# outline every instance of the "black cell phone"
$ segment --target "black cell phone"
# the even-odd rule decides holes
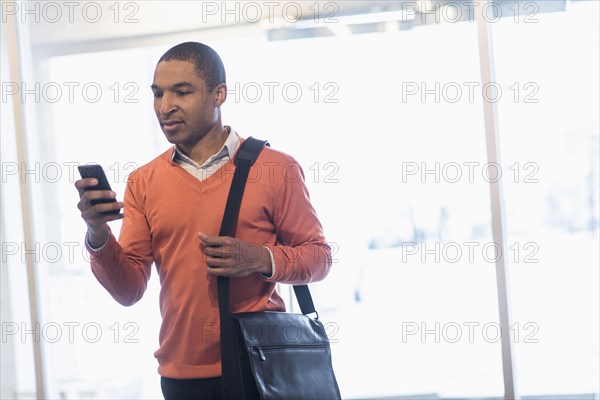
[[[82,178],[95,178],[98,180],[98,184],[94,186],[87,187],[84,191],[93,190],[112,190],[109,183],[107,178],[101,166],[96,164],[89,164],[87,165],[82,165],[78,166],[78,169]],[[116,199],[112,198],[110,199],[106,199],[92,200],[91,203],[92,205],[100,203],[107,203],[116,202]],[[105,212],[102,214],[120,214],[120,209]]]

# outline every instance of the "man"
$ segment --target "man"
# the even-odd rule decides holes
[[[119,303],[130,306],[142,298],[154,261],[161,284],[160,302],[162,322],[159,338],[160,346],[154,355],[158,359],[163,393],[167,399],[220,397],[220,357],[217,276],[231,276],[231,312],[274,310],[284,311],[284,303],[275,290],[275,282],[297,284],[318,281],[326,276],[331,265],[331,255],[321,225],[311,204],[300,167],[292,157],[267,147],[263,150],[251,171],[242,202],[235,238],[217,237],[235,167],[233,160],[242,140],[231,128],[222,125],[220,108],[227,98],[225,71],[221,59],[213,49],[201,43],[187,42],[173,47],[163,55],[156,66],[152,87],[156,116],[167,139],[174,146],[130,175],[123,202],[91,204],[92,200],[117,197],[113,191],[84,190],[98,183],[93,179],[83,179],[75,182],[81,198],[78,207],[88,227],[86,242],[91,255],[91,268],[98,280]],[[118,243],[106,222],[122,218],[123,222]],[[124,214],[103,214],[123,208]]]

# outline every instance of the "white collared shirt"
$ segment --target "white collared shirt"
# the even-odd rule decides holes
[[[206,179],[216,172],[222,166],[230,160],[237,151],[240,145],[241,140],[237,133],[228,126],[224,126],[229,133],[223,146],[217,153],[211,156],[201,165],[200,165],[191,159],[186,155],[175,145],[173,151],[172,160],[183,168],[199,180],[202,181]]]

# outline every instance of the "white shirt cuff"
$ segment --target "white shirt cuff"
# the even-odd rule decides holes
[[[273,278],[275,274],[276,268],[274,257],[272,252],[268,247],[264,246],[269,252],[271,260],[272,270],[272,272],[270,276],[263,273],[259,273],[261,277],[265,278],[266,279],[271,279]]]
[[[102,250],[106,245],[108,243],[108,239],[107,238],[106,242],[99,247],[96,248],[92,246],[90,242],[89,241],[89,233],[86,233],[85,240],[86,245],[91,252],[98,252]]]

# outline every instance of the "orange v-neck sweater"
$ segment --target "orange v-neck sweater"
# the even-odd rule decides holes
[[[132,305],[143,296],[151,273],[151,263],[155,263],[161,284],[160,303],[162,322],[159,337],[159,349],[154,353],[159,363],[158,373],[166,377],[183,379],[216,377],[221,375],[219,338],[219,321],[216,278],[208,275],[197,232],[218,235],[235,166],[232,159],[204,181],[200,181],[171,160],[172,149],[170,149],[130,175],[124,198],[124,218],[118,242],[111,233],[108,243],[99,251],[90,253],[92,271],[99,281],[118,302],[124,305]],[[233,312],[272,310],[284,311],[284,303],[275,290],[275,281],[296,284],[318,281],[326,276],[331,266],[331,254],[323,233],[322,227],[310,202],[302,171],[297,162],[290,156],[266,147],[251,170],[242,202],[236,236],[242,240],[266,246],[272,251],[276,267],[274,277],[267,279],[257,274],[231,281],[231,303]]]

